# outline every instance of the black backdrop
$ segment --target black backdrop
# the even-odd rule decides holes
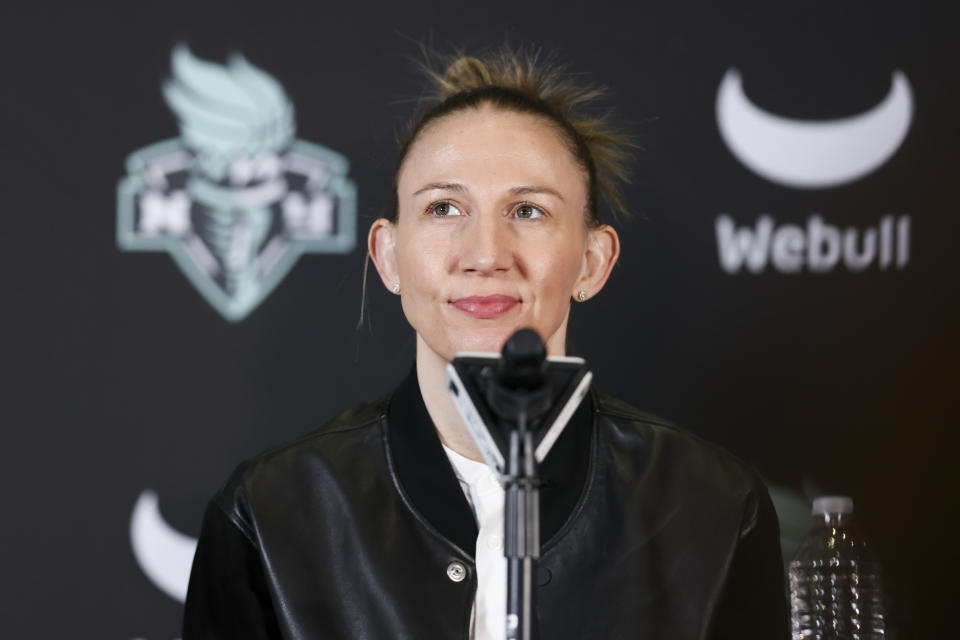
[[[957,558],[953,462],[957,441],[949,389],[955,388],[958,345],[956,173],[958,95],[956,38],[946,12],[915,3],[702,3],[662,4],[446,3],[132,3],[92,6],[35,2],[25,8],[3,7],[0,46],[3,223],[0,227],[2,357],[2,637],[175,639],[183,605],[156,585],[132,548],[134,504],[143,507],[144,549],[184,546],[196,535],[202,506],[237,461],[276,441],[308,430],[350,403],[389,390],[413,362],[414,340],[395,299],[372,280],[367,299],[369,323],[358,329],[364,251],[304,254],[267,298],[240,321],[227,321],[197,290],[167,253],[122,251],[117,242],[118,189],[129,153],[181,133],[160,88],[171,75],[171,51],[183,42],[200,58],[222,64],[236,51],[277,80],[296,109],[296,136],[345,155],[357,190],[358,248],[367,227],[388,202],[395,130],[409,113],[423,83],[409,60],[421,42],[472,47],[509,40],[549,48],[611,90],[616,110],[644,147],[628,197],[638,216],[619,225],[625,254],[605,292],[573,310],[569,351],[590,361],[600,387],[720,443],[759,468],[774,490],[788,554],[807,522],[801,511],[814,493],[841,492],[854,496],[859,517],[885,565],[899,638],[948,637]],[[739,69],[749,102],[785,118],[815,122],[862,114],[887,99],[896,69],[908,78],[913,108],[906,139],[881,167],[845,185],[797,189],[760,177],[735,158],[718,130],[716,107],[719,84],[729,69]],[[725,215],[743,231],[764,215],[807,234],[811,216],[863,236],[886,216],[909,219],[908,258],[854,272],[841,262],[826,272],[783,273],[770,263],[758,273],[722,269],[716,220]],[[176,553],[152,561],[176,574]],[[162,515],[152,519],[147,491],[155,492]]]

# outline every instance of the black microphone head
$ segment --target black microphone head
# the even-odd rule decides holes
[[[536,331],[530,328],[523,328],[514,333],[505,343],[497,369],[497,379],[502,386],[509,389],[536,389],[544,383],[546,374],[546,346]]]

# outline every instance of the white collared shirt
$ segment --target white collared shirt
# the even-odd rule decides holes
[[[495,473],[484,463],[469,459],[444,446],[445,450],[468,501],[476,517],[479,531],[476,544],[475,557],[478,584],[472,616],[471,640],[504,640],[506,635],[505,621],[506,609],[506,560],[503,549],[503,524],[504,490],[498,481]]]

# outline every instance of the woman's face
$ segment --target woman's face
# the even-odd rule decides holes
[[[447,361],[460,351],[500,351],[505,340],[517,329],[531,326],[545,339],[550,354],[563,354],[570,301],[582,290],[591,297],[604,283],[618,251],[616,233],[609,227],[588,229],[585,223],[587,190],[585,174],[554,126],[542,118],[487,106],[457,112],[428,125],[414,142],[398,174],[398,217],[396,223],[378,219],[370,231],[370,252],[388,289],[399,283],[403,311],[423,343]]]

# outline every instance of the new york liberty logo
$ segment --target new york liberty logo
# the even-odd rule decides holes
[[[185,46],[177,46],[172,53],[172,77],[162,86],[165,100],[180,122],[181,138],[159,142],[132,153],[127,160],[127,176],[119,182],[117,242],[121,249],[132,251],[167,251],[204,298],[229,321],[240,322],[272,292],[303,253],[345,253],[354,249],[356,229],[356,187],[347,176],[349,164],[344,156],[321,146],[295,138],[294,108],[277,80],[235,54],[225,66],[196,59]]]

